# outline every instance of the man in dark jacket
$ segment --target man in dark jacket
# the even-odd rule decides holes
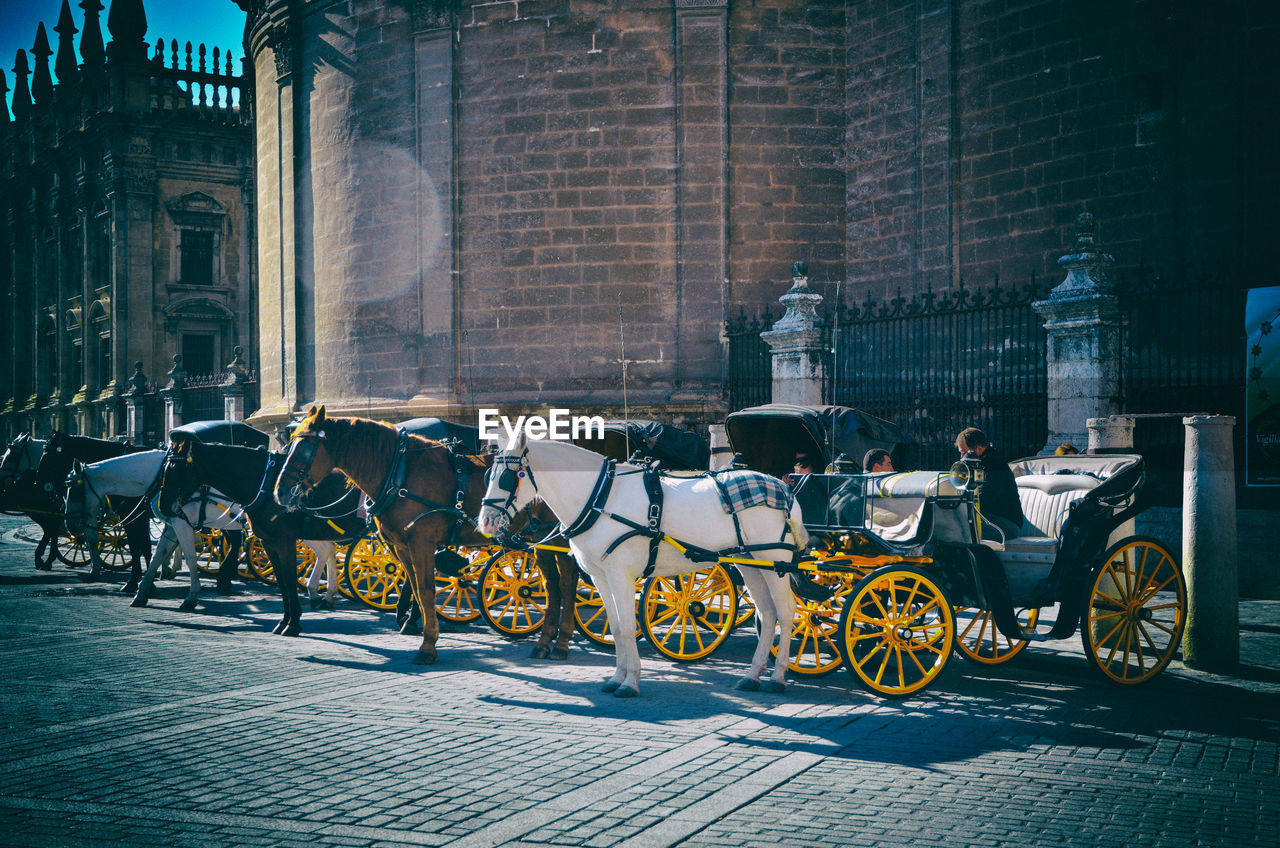
[[[961,456],[971,452],[979,457],[985,472],[985,480],[979,496],[978,507],[982,520],[996,525],[1005,540],[1019,535],[1024,518],[1014,476],[1006,460],[992,445],[983,431],[971,427],[964,430],[957,436],[956,447]]]

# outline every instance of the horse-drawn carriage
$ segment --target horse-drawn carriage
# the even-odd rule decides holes
[[[1176,560],[1157,540],[1129,535],[1123,528],[1141,509],[1136,498],[1144,480],[1143,459],[1135,455],[1031,457],[1011,462],[1026,519],[1019,535],[1005,540],[981,519],[981,464],[967,457],[947,472],[920,471],[882,474],[828,472],[793,477],[792,484],[812,541],[796,567],[795,672],[824,674],[844,665],[861,685],[882,696],[903,697],[923,690],[939,678],[954,648],[971,661],[993,665],[1011,659],[1030,642],[1064,638],[1079,629],[1088,659],[1105,677],[1120,683],[1141,683],[1162,670],[1176,652],[1185,620],[1185,586]],[[726,423],[731,446],[747,464],[778,474],[797,448],[828,460],[843,452],[858,456],[868,445],[902,453],[896,434],[877,425],[859,426],[856,410],[771,407],[735,412]],[[1041,610],[1056,606],[1053,626],[1036,630]]]

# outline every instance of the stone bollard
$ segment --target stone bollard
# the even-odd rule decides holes
[[[725,424],[710,424],[709,429],[709,443],[711,451],[710,466],[709,470],[719,470],[729,467],[732,456],[732,451],[727,438]]]
[[[1191,667],[1212,671],[1228,671],[1239,663],[1238,568],[1234,462],[1232,436],[1235,418],[1231,416],[1197,415],[1183,419],[1186,433],[1183,493],[1183,537],[1182,560],[1188,595],[1187,621],[1182,644],[1184,662]]]
[[[805,405],[821,405],[825,380],[827,352],[823,340],[822,321],[817,311],[823,300],[821,295],[808,288],[807,263],[795,262],[792,267],[793,285],[779,300],[786,308],[784,315],[767,331],[761,333],[761,338],[770,346],[772,355],[772,402]]]
[[[1088,437],[1087,453],[1118,453],[1131,452],[1134,446],[1133,437],[1135,422],[1131,416],[1121,415],[1108,416],[1087,419]]]

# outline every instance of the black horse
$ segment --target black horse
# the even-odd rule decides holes
[[[142,450],[130,443],[72,435],[56,430],[46,444],[35,474],[35,485],[56,503],[58,512],[64,511],[63,495],[67,478],[75,461],[87,464]],[[149,561],[151,553],[150,524],[151,513],[145,498],[132,498],[113,496],[107,500],[113,512],[122,518],[130,555],[131,575],[121,592],[135,592],[145,563]],[[90,552],[92,565],[86,580],[96,581],[102,579],[102,565],[98,549],[96,531],[91,527],[85,541]]]
[[[23,433],[10,442],[0,461],[0,512],[26,515],[42,529],[42,535],[34,553],[35,569],[50,570],[55,556],[70,564],[61,554],[58,547],[58,538],[64,531],[62,503],[56,494],[46,491],[36,483],[36,469],[47,441],[31,438],[30,434]]]
[[[286,510],[274,501],[271,492],[285,455],[255,448],[203,443],[193,440],[184,440],[173,447],[163,466],[158,506],[162,514],[170,515],[202,485],[207,485],[243,505],[254,534],[261,540],[271,562],[282,597],[284,614],[272,633],[294,637],[300,633],[301,609],[297,581],[297,542],[301,539],[352,542],[361,536],[365,528],[364,521],[356,516],[360,498],[360,491],[350,487],[342,474],[332,474],[316,487],[311,503],[318,505],[314,511]]]

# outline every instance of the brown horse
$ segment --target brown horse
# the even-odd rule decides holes
[[[296,507],[305,493],[334,468],[346,474],[373,502],[368,511],[396,558],[406,567],[408,580],[423,617],[422,641],[413,662],[427,665],[435,661],[439,627],[435,606],[435,553],[438,546],[454,542],[467,514],[478,514],[485,487],[483,477],[487,464],[480,458],[455,453],[439,442],[399,431],[391,425],[360,418],[329,418],[323,406],[313,407],[295,430],[285,463],[273,490],[276,501],[285,507]]]

